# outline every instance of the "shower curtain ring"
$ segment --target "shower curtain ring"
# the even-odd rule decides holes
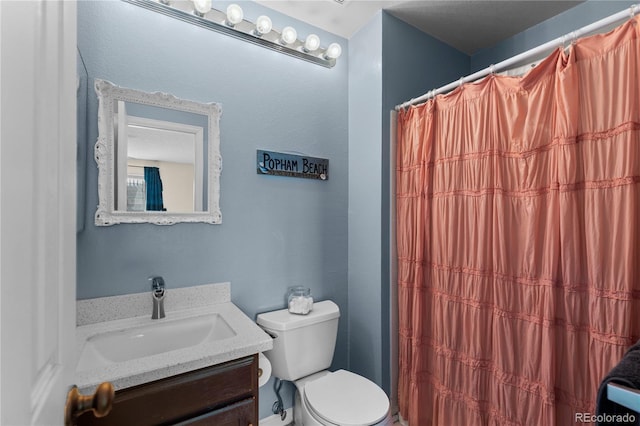
[[[460,78],[459,83],[459,87],[461,87],[464,83],[464,76]]]
[[[575,31],[574,30],[571,34],[571,44],[574,45],[576,43],[577,39],[577,32]]]
[[[490,74],[493,75],[495,74],[495,66],[496,65],[492,64],[490,66]]]

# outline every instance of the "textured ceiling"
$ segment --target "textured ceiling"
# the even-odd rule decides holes
[[[367,23],[380,9],[384,9],[391,14],[465,53],[472,54],[480,49],[493,46],[497,43],[583,2],[581,1],[529,1],[519,0],[505,1],[483,0],[401,0],[378,1],[374,0],[346,0],[342,3],[332,0],[258,0],[259,3],[302,21],[348,39]]]

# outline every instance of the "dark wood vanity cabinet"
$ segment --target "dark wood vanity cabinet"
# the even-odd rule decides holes
[[[120,426],[171,425],[258,426],[258,355],[253,355],[248,357],[170,377],[141,385],[117,391],[112,411],[104,418],[97,418],[89,411],[78,418],[77,425],[116,425]]]

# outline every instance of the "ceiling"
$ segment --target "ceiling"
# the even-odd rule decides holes
[[[495,45],[499,41],[506,39],[581,3],[582,1],[536,1],[514,0],[510,1],[474,0],[344,0],[341,4],[340,0],[257,0],[257,2],[294,18],[348,39],[367,23],[381,9],[412,25],[461,51],[470,55],[481,49]],[[568,28],[567,33],[576,29]]]

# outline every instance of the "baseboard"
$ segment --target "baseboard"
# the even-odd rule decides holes
[[[284,422],[281,418],[280,415],[276,414],[260,420],[258,421],[259,426],[284,426],[293,424],[293,409],[289,407],[286,411],[286,416]]]

